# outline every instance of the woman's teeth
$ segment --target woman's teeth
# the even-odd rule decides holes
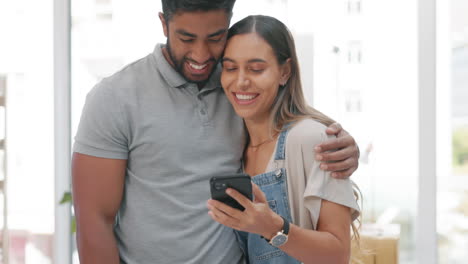
[[[242,100],[250,100],[254,99],[257,95],[251,95],[239,94],[235,94],[237,98],[237,99]]]
[[[200,70],[204,69],[208,64],[199,65],[191,63],[188,64],[194,69],[199,70]]]

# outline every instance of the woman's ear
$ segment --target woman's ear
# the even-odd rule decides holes
[[[291,62],[291,58],[288,58],[281,66],[281,72],[280,83],[281,85],[285,85],[289,79],[291,75],[291,68],[292,70]]]
[[[166,38],[168,37],[168,33],[167,22],[165,18],[163,13],[161,12],[160,11],[158,15],[162,25],[164,34]]]

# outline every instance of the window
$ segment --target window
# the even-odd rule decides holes
[[[6,118],[7,148],[8,206],[9,248],[9,263],[52,263],[52,239],[54,232],[54,152],[54,146],[53,53],[53,1],[42,1],[22,0],[20,1],[0,1],[0,31],[2,41],[0,41],[0,73],[6,96],[7,114]]]
[[[418,130],[417,29],[416,18],[418,1],[399,0],[393,1],[379,0],[366,2],[364,17],[362,0],[332,1],[310,0],[297,1],[275,0],[236,1],[233,23],[250,14],[263,14],[275,16],[287,24],[296,38],[307,98],[315,107],[340,122],[358,141],[361,151],[360,168],[353,177],[363,191],[364,199],[364,224],[377,223],[384,226],[397,225],[400,232],[400,264],[415,263],[415,231],[418,184]],[[0,2],[0,30],[2,37],[0,44],[0,81],[8,93],[7,131],[8,139],[9,216],[11,235],[10,259],[12,263],[52,263],[52,235],[54,231],[53,132],[52,19],[53,1],[9,0]],[[98,81],[151,52],[155,44],[165,42],[157,12],[161,10],[160,1],[101,0],[72,0],[72,7],[72,138],[75,134],[86,94]],[[444,83],[450,103],[446,104],[448,128],[443,140],[448,142],[439,154],[450,158],[447,168],[439,177],[438,196],[439,263],[462,263],[467,259],[466,250],[468,246],[467,230],[468,182],[466,145],[467,139],[467,85],[468,67],[466,0],[451,0],[454,42],[449,47],[451,69],[448,82]]]
[[[400,255],[400,263],[414,263],[416,259],[415,223],[417,218],[418,162],[418,118],[417,49],[407,47],[417,47],[416,1],[401,1],[399,5],[381,0],[366,6],[366,13],[370,16],[362,16],[359,21],[350,18],[349,14],[340,12],[340,7],[329,4],[327,16],[321,16],[323,2],[311,4],[309,17],[319,17],[311,30],[314,35],[313,101],[316,108],[337,120],[354,136],[360,146],[361,154],[360,166],[353,177],[363,193],[364,210],[363,215],[364,226],[380,225],[383,230],[400,233],[399,249]],[[355,12],[358,1],[346,1],[350,6],[350,11]],[[399,19],[395,21],[394,12],[399,12]],[[365,56],[363,53],[365,43]]]
[[[468,119],[468,19],[465,14],[468,9],[468,1],[452,0],[450,1],[439,1],[440,8],[439,21],[439,49],[441,65],[448,65],[441,69],[438,106],[440,115],[438,136],[440,157],[439,166],[437,202],[439,249],[439,264],[458,263],[464,263],[468,257],[467,249],[468,244]]]

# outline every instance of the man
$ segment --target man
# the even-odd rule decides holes
[[[239,171],[245,140],[243,121],[235,114],[219,83],[220,74],[218,62],[223,52],[235,0],[162,0],[163,12],[159,15],[167,41],[166,45],[158,45],[152,54],[130,65],[98,84],[88,95],[75,141],[73,159],[73,191],[77,221],[77,237],[81,263],[210,263],[242,263],[243,257],[232,230],[213,222],[207,214],[206,201],[210,196],[209,177]],[[323,144],[316,152],[339,149],[335,152],[321,154],[321,160],[339,162],[322,164],[329,170],[336,171],[338,177],[348,177],[357,167],[358,150],[353,138],[337,125],[334,129],[339,139]]]

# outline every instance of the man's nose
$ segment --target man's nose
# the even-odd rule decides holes
[[[192,56],[191,56],[193,60],[201,64],[207,62],[210,58],[210,54],[208,46],[204,41],[198,41],[194,47],[194,48],[192,51]]]

